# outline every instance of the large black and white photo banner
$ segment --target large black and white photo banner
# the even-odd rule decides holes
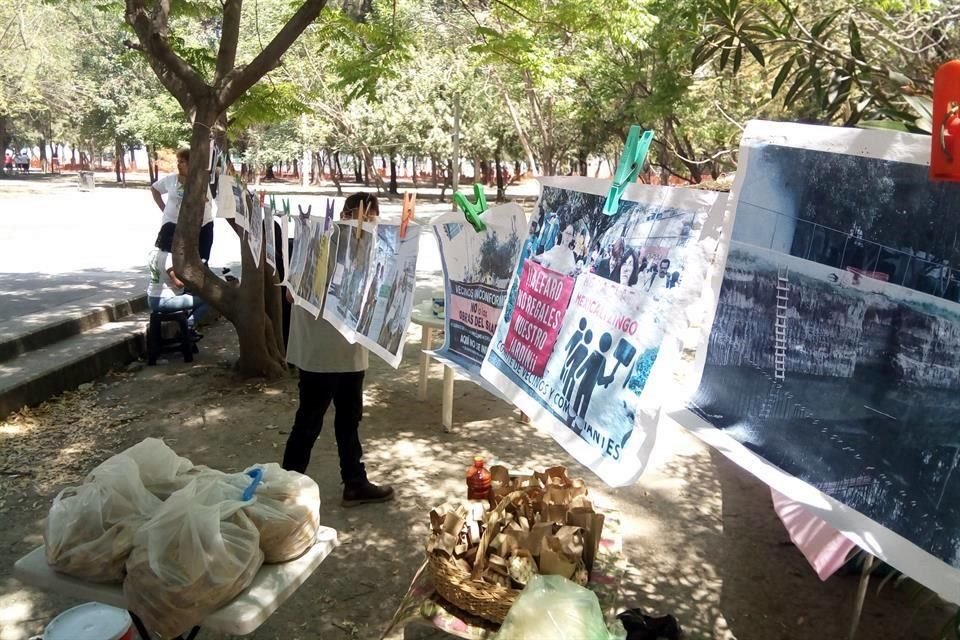
[[[717,308],[704,325],[704,339],[688,382],[689,404],[669,415],[785,496],[800,503],[862,547],[954,603],[960,599],[960,385],[960,185],[928,180],[930,137],[887,132],[752,121],[743,136],[736,179],[727,210],[733,227],[724,271],[714,284]]]

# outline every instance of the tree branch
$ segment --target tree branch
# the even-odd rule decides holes
[[[216,68],[214,80],[214,86],[219,86],[227,75],[235,66],[239,35],[239,28],[241,17],[242,0],[223,0],[223,15],[220,44],[217,56]]]
[[[217,100],[222,110],[232,104],[268,72],[278,66],[281,57],[303,32],[319,15],[326,4],[326,0],[306,0],[264,49],[248,64],[227,74],[222,81],[216,84]],[[228,35],[224,32],[221,37],[224,38]]]
[[[169,0],[160,0],[151,16],[148,12],[144,0],[126,0],[125,20],[134,30],[146,54],[146,58],[162,83],[170,91],[185,110],[189,112],[189,106],[209,93],[210,88],[198,72],[174,52],[168,41]]]

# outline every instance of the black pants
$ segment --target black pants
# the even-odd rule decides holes
[[[324,416],[332,401],[335,408],[334,428],[340,462],[340,470],[343,483],[348,486],[364,482],[366,477],[358,431],[363,409],[363,381],[365,372],[333,373],[318,373],[301,370],[299,382],[299,405],[291,432],[285,447],[282,465],[284,469],[305,473],[309,463],[311,451],[321,432]]]

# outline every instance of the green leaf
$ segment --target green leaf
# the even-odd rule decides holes
[[[783,84],[789,75],[794,63],[794,58],[791,58],[782,66],[774,81],[771,93],[771,97],[775,97],[780,90]]]
[[[761,66],[765,66],[765,62],[763,54],[759,47],[751,40],[741,34],[741,42],[748,50],[754,58]]]
[[[854,57],[864,62],[866,59],[863,53],[861,39],[858,27],[853,17],[850,17],[848,24],[848,30],[851,52]]]
[[[735,74],[739,71],[742,61],[742,55],[743,47],[742,45],[738,45],[735,50],[733,64],[733,73]]]
[[[790,107],[798,96],[800,91],[808,82],[810,78],[810,73],[809,69],[804,69],[798,73],[793,84],[784,97],[784,105]]]

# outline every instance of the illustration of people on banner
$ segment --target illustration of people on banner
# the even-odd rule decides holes
[[[355,226],[340,223],[335,272],[331,281],[323,316],[349,340],[365,346],[392,366],[397,367],[401,361],[405,335],[410,319],[414,296],[420,231],[419,225],[409,225],[404,238],[400,239],[399,226],[394,224],[365,225],[358,240]]]
[[[526,220],[521,206],[514,204],[490,208],[482,215],[486,230],[478,232],[466,223],[461,213],[448,214],[434,220],[434,231],[438,241],[445,280],[445,344],[432,354],[440,361],[458,368],[479,380],[480,368],[501,315],[518,256],[528,241],[526,237]]]
[[[524,243],[503,314],[482,367],[482,376],[496,386],[537,424],[546,428],[572,454],[613,486],[630,483],[642,472],[653,444],[658,399],[645,393],[666,336],[670,332],[680,303],[702,288],[705,267],[698,240],[709,213],[720,213],[715,192],[635,186],[629,190],[631,200],[622,200],[617,216],[602,214],[608,182],[578,179],[546,180],[528,240]],[[641,414],[653,411],[654,419],[641,419]]]

